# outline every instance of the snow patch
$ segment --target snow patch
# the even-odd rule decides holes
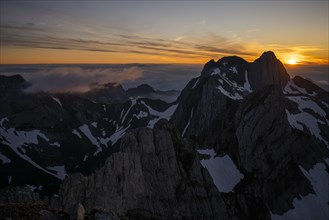
[[[293,81],[294,80],[289,80],[283,91],[284,94],[303,94],[311,96],[314,96],[318,94],[313,91],[311,92],[313,93],[308,93],[305,89],[297,86]]]
[[[184,136],[186,132],[188,127],[189,127],[191,119],[192,119],[193,113],[194,108],[192,108],[189,118],[188,122],[184,129],[183,128],[182,136]]]
[[[55,97],[52,97],[52,99],[56,102],[62,107],[62,103],[60,102],[59,98]]]
[[[245,74],[245,81],[244,86],[243,86],[245,90],[251,93],[252,91],[248,78],[248,74],[246,69]]]
[[[230,69],[233,73],[238,74],[238,72],[236,68],[236,66],[231,67]]]
[[[76,135],[81,139],[82,137],[79,132],[75,129],[71,132]]]
[[[220,85],[216,88],[219,89],[222,94],[234,100],[239,100],[243,99],[243,95],[246,93],[248,94],[252,92],[252,91],[248,78],[248,74],[246,70],[245,73],[245,82],[243,86],[243,87],[239,85],[235,82],[227,78],[225,73],[222,75],[218,75],[221,77],[218,79],[221,85]],[[231,92],[224,89],[223,84],[224,86],[224,82],[228,84],[228,86],[231,90]]]
[[[199,82],[199,78],[198,78],[192,87],[193,90],[196,86],[197,86]]]
[[[123,117],[121,121],[121,124],[124,124],[122,123],[126,120],[125,119],[127,116],[130,110],[136,103],[137,102],[136,99],[131,99],[131,104],[125,115]],[[122,111],[121,115],[123,113]],[[121,116],[120,117],[121,119]]]
[[[60,144],[57,142],[53,142],[55,143],[49,143],[50,146],[60,147]]]
[[[34,192],[38,187],[34,185],[32,185],[26,184],[26,188],[27,187],[32,191]]]
[[[322,104],[326,106],[326,108],[328,108],[329,110],[329,106],[326,102],[322,101],[321,102]]]
[[[9,176],[8,180],[8,184],[11,184],[12,180],[12,176]]]
[[[64,165],[62,166],[57,166],[49,167],[51,166],[46,167],[47,169],[51,171],[55,171],[56,173],[56,175],[55,173],[56,177],[62,180],[64,180],[67,175],[67,173]]]
[[[157,118],[150,120],[147,126],[148,127],[153,128],[156,123],[161,119],[165,119],[169,120],[175,111],[178,105],[178,104],[173,105],[167,108],[164,112],[160,112],[153,109],[149,106],[143,101],[141,101],[141,105],[142,104],[147,107],[149,112],[152,116],[156,116]]]
[[[215,68],[211,74],[211,76],[216,75],[220,75],[221,71],[219,68]]]
[[[88,125],[85,124],[79,127],[79,128],[81,132],[83,132],[85,136],[89,139],[91,143],[97,147],[97,149],[94,154],[95,155],[97,155],[100,151],[101,153],[102,149],[97,139],[97,138],[94,137],[91,132],[88,126]]]
[[[148,113],[143,111],[140,111],[138,115],[134,114],[132,115],[138,119],[144,118],[148,116]]]
[[[326,166],[322,163],[318,163],[311,169],[308,172],[300,166],[300,168],[303,173],[309,180],[313,187],[315,194],[309,194],[301,198],[300,200],[296,198],[293,201],[294,209],[292,209],[282,215],[272,215],[272,220],[308,220],[310,219],[325,220],[329,219],[329,210],[328,206],[329,198],[329,188],[328,186],[329,182],[329,178],[328,174],[326,170]]]
[[[305,125],[309,132],[320,140],[322,140],[326,145],[328,148],[328,142],[321,136],[320,132],[321,132],[319,128],[318,123],[322,124],[326,124],[325,123],[306,112],[303,112],[295,114],[290,114],[290,112],[286,109],[287,118],[290,125],[295,128],[299,130],[303,131],[303,125]]]
[[[321,131],[318,124],[322,124],[329,125],[329,121],[326,118],[326,113],[316,102],[305,96],[289,96],[288,99],[296,103],[300,112],[300,113],[295,114],[291,114],[286,108],[286,112],[289,123],[291,126],[302,131],[303,131],[303,125],[306,125],[305,126],[309,132],[317,138],[325,143],[329,149],[329,145],[326,139],[325,139],[320,135]],[[314,115],[305,110],[309,109],[314,112]],[[315,115],[319,115],[320,117],[313,116]]]
[[[231,99],[236,100],[240,100],[244,98],[239,94],[235,92],[233,93],[235,94],[232,94],[224,89],[221,85],[216,88],[219,89],[222,94],[230,98]]]
[[[109,140],[111,141],[112,145],[113,145],[124,135],[126,131],[130,126],[129,124],[129,126],[125,128],[121,127],[118,129],[117,129],[115,133],[110,136]]]
[[[317,103],[313,101],[309,98],[304,96],[289,96],[287,98],[294,102],[298,104],[299,106],[298,108],[302,111],[306,109],[310,109],[315,113],[317,113],[323,117],[326,117],[326,113]]]
[[[3,123],[6,121],[9,122],[9,120],[6,116],[4,119],[3,117],[0,121],[0,126],[3,127]]]
[[[216,155],[214,149],[205,149],[203,150],[198,150],[198,153],[205,155],[209,155],[211,159],[203,159],[199,162],[203,165],[202,166],[206,168],[210,174],[217,188],[220,192],[232,192],[235,186],[244,176],[239,172],[231,158],[227,155],[226,155],[222,157],[215,157]]]
[[[3,164],[10,163],[11,163],[11,159],[10,159],[7,157],[1,152],[0,153],[0,160],[1,160]]]
[[[91,123],[92,126],[96,128],[97,128],[97,122],[95,122]]]
[[[3,138],[4,138],[1,142],[6,145],[10,147],[17,155],[35,167],[47,173],[56,177],[58,177],[42,167],[38,164],[33,161],[30,157],[25,154],[25,149],[22,147],[27,145],[28,144],[37,144],[39,143],[38,139],[39,137],[45,139],[43,140],[49,141],[49,140],[45,135],[40,132],[40,130],[24,131],[18,131],[13,128],[8,129],[6,130],[0,127],[0,133]]]

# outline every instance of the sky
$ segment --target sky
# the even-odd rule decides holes
[[[24,1],[8,0],[0,0],[0,64],[81,64],[166,63],[202,64],[212,59],[217,60],[223,56],[238,55],[249,61],[253,61],[265,51],[272,50],[283,63],[294,65],[298,64],[309,65],[328,65],[328,1],[172,1],[39,1],[28,0]]]

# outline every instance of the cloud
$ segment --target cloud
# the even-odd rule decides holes
[[[245,47],[241,44],[235,41],[211,32],[208,32],[199,38],[195,38],[182,36],[175,39],[159,38],[152,36],[146,36],[129,32],[117,34],[115,33],[108,33],[105,35],[100,34],[92,37],[81,34],[82,37],[76,38],[68,37],[63,30],[58,30],[54,27],[39,27],[35,24],[24,24],[20,26],[15,26],[6,24],[0,26],[1,34],[1,45],[6,46],[14,46],[32,48],[43,48],[61,50],[74,50],[91,51],[113,53],[123,53],[150,54],[161,57],[207,58],[211,58],[226,55],[255,55],[252,53],[246,52]]]
[[[57,66],[51,67],[42,68],[36,72],[29,74],[23,75],[32,85],[25,91],[30,92],[36,92],[41,91],[57,93],[58,92],[85,92],[91,89],[91,85],[96,84],[102,84],[110,82],[121,83],[128,81],[133,81],[143,76],[143,69],[135,66],[119,68],[114,68],[108,67],[104,68],[100,67],[67,66],[66,66]]]

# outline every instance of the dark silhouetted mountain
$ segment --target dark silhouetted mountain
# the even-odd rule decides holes
[[[257,90],[261,88],[266,85],[272,84],[276,84],[281,86],[283,88],[289,80],[290,78],[282,63],[278,60],[273,52],[269,51],[263,53],[260,58],[256,59],[251,65],[251,67],[249,67],[249,79],[253,90]]]
[[[169,103],[175,102],[181,91],[171,90],[166,91],[156,90],[152,87],[146,84],[141,84],[143,85],[140,85],[135,88],[130,88],[126,90],[127,95],[130,97],[136,98],[140,98],[159,99]]]
[[[130,100],[125,92],[125,91],[120,84],[114,83],[106,83],[108,84],[101,85],[97,84],[92,86],[91,90],[80,95],[94,102],[99,103],[109,104],[124,103]]]
[[[142,84],[140,85],[135,88],[130,88],[126,90],[128,91],[126,91],[129,97],[130,96],[134,96],[147,93],[152,93],[156,91],[152,87],[147,84]]]
[[[22,91],[23,90],[29,86],[29,85],[25,80],[24,78],[19,75],[15,75],[11,76],[0,76],[0,96],[3,97],[10,96],[14,94],[21,93]]]

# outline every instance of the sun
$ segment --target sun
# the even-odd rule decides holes
[[[288,64],[294,65],[297,64],[297,60],[293,58],[292,58],[288,60]]]

